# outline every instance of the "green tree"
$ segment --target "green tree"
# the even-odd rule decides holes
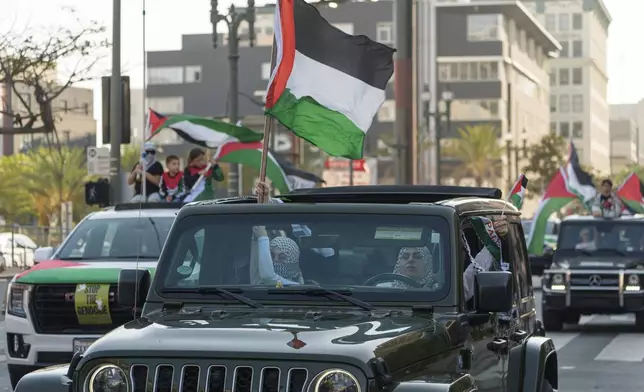
[[[2,185],[0,188],[0,216],[3,216],[7,222],[16,223],[29,223],[35,215],[35,210],[31,195],[24,183],[25,182],[24,175],[26,171],[30,169],[28,158],[23,154],[15,154],[6,156],[0,157],[0,178],[2,178]]]
[[[121,170],[126,173],[129,173],[132,169],[141,159],[141,145],[137,144],[128,144],[122,146],[121,151]]]
[[[530,181],[531,188],[538,189],[534,192],[528,192],[526,197],[533,197],[540,196],[545,190],[545,189],[557,170],[561,167],[565,160],[567,147],[566,140],[560,136],[554,133],[549,133],[542,137],[539,142],[529,147],[527,151],[528,164],[522,169]]]
[[[644,166],[639,165],[635,164],[630,165],[614,175],[612,179],[613,182],[616,187],[622,184],[626,177],[632,173],[635,173],[640,179],[644,179]]]
[[[473,178],[477,186],[482,186],[486,180],[495,177],[501,171],[501,159],[505,148],[499,145],[497,128],[490,124],[481,124],[483,125],[468,126],[458,130],[459,138],[451,140],[450,144],[444,147],[442,152],[444,157],[452,158],[462,163],[453,170],[452,174],[457,181],[466,177]]]

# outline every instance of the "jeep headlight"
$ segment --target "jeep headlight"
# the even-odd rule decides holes
[[[30,285],[11,283],[8,290],[6,308],[7,313],[14,316],[25,318],[26,316],[26,306],[25,302],[31,287]]]
[[[310,388],[310,392],[362,392],[358,381],[356,377],[348,371],[340,369],[330,369],[320,373],[314,378]]]
[[[129,392],[129,384],[125,372],[117,366],[112,364],[105,364],[99,366],[92,371],[87,379],[86,390],[88,392]]]

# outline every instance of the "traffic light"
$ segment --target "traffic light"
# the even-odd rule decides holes
[[[110,189],[109,182],[105,179],[99,179],[101,180],[89,182],[85,184],[85,201],[87,205],[98,205],[102,207],[109,205],[110,197]]]
[[[130,119],[131,111],[130,107],[131,103],[130,92],[130,80],[129,76],[122,76],[122,101],[123,105],[122,110],[122,131],[121,140],[122,144],[129,144],[131,140],[131,126]],[[109,144],[111,139],[110,130],[111,126],[110,119],[110,105],[111,77],[102,77],[102,136],[103,144]]]

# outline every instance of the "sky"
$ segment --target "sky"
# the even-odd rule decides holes
[[[142,12],[144,1],[146,10],[145,27],[145,51],[180,50],[182,34],[212,33],[210,21],[210,0],[122,0],[122,61],[123,73],[130,75],[133,87],[142,87],[143,77],[143,53],[144,49]],[[644,51],[639,47],[640,40],[644,35],[644,26],[641,22],[641,15],[644,15],[644,0],[604,0],[613,20],[609,31],[608,48],[608,65],[609,79],[608,98],[610,103],[635,103],[644,97],[644,77],[641,71],[644,67]],[[0,18],[0,34],[12,28],[15,30],[28,25],[34,28],[41,26],[48,26],[57,21],[64,20],[63,8],[67,6],[76,9],[80,17],[89,20],[96,20],[108,26],[107,38],[111,39],[112,1],[106,0],[30,0],[10,1],[5,0]],[[219,10],[223,12],[231,3],[231,0],[220,0]],[[103,70],[109,70],[110,59],[106,59],[101,65]],[[234,0],[234,4],[243,5],[247,2]],[[257,5],[262,5],[268,1],[257,0]],[[93,87],[99,86],[95,82]]]

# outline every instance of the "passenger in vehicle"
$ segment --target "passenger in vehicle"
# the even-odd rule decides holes
[[[585,228],[581,230],[579,235],[580,241],[575,247],[576,250],[584,250],[593,251],[597,249],[595,241],[592,234],[591,229]]]
[[[434,289],[438,289],[438,283],[435,281],[433,272],[432,255],[427,247],[405,247],[400,249],[397,260],[393,273],[405,276],[412,279],[420,284],[423,288]],[[397,280],[390,282],[384,282],[376,285],[379,287],[412,288],[409,284]]]
[[[613,182],[609,179],[604,179],[601,184],[600,192],[595,197],[592,201],[591,211],[593,216],[598,217],[612,218],[621,217],[624,207],[620,199],[613,190]]]
[[[257,243],[257,252],[256,257],[251,256],[251,279],[253,284],[271,284],[296,285],[304,283],[299,263],[300,255],[300,249],[296,242],[290,238],[283,236],[278,236],[269,241],[265,227],[258,226],[254,228],[254,233]]]

